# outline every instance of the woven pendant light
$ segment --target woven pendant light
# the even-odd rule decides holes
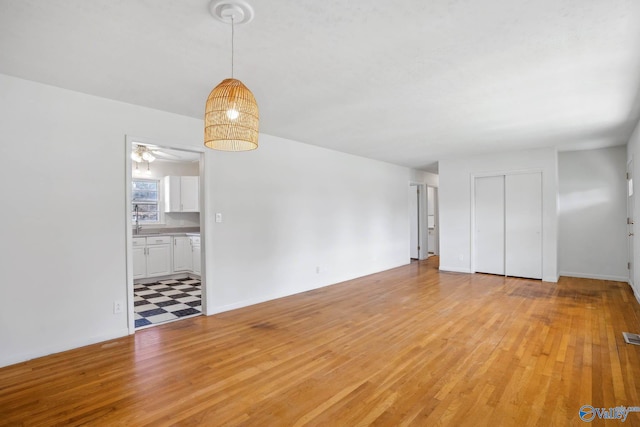
[[[206,102],[205,117],[205,146],[214,149],[226,151],[244,151],[256,149],[258,145],[259,112],[256,101],[251,91],[239,80],[231,78],[224,80],[212,90]]]
[[[253,10],[246,2],[239,0],[227,0],[219,1],[213,0],[210,5],[210,10],[213,16],[223,22],[231,24],[231,78],[225,79],[211,91],[206,102],[205,113],[204,145],[209,148],[226,151],[246,151],[258,148],[259,111],[255,98],[250,90],[239,80],[233,78],[234,30],[234,25],[249,22],[253,16]]]

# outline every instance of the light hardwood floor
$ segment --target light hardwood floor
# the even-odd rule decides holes
[[[0,369],[0,424],[51,425],[210,425],[296,426],[301,425],[351,426],[372,424],[388,426],[430,426],[583,425],[577,410],[587,404],[597,407],[640,406],[640,347],[625,344],[621,331],[640,332],[640,309],[626,283],[563,278],[557,284],[521,279],[437,272],[437,258],[329,287],[209,317],[199,317],[140,331],[134,335]],[[640,413],[631,413],[624,425],[640,425]],[[606,425],[621,425],[620,421],[611,421]]]

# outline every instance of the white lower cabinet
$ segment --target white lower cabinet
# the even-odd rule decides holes
[[[165,245],[155,245],[147,246],[147,277],[165,276],[171,274],[171,248],[169,243]]]
[[[133,277],[134,279],[145,278],[146,276],[146,238],[133,238],[132,247]]]
[[[192,271],[194,274],[201,275],[201,252],[200,237],[194,236],[190,237],[191,241],[192,256],[193,262],[193,266]]]
[[[141,278],[163,276],[171,274],[171,236],[156,236],[144,238],[133,238],[133,275],[134,279]]]
[[[175,236],[177,237],[173,237],[174,244],[173,249],[174,249],[173,256],[173,271],[176,272],[191,271],[193,264],[193,258],[192,254],[191,241],[189,237]]]
[[[141,279],[154,277],[167,276],[176,273],[188,273],[201,274],[201,249],[199,236],[154,236],[150,237],[133,237],[132,244],[133,279]]]

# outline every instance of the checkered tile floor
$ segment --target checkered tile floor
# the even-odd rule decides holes
[[[135,327],[138,328],[170,321],[186,317],[190,317],[201,314],[201,281],[197,279],[185,278],[187,279],[165,280],[148,284],[134,284],[134,297]]]

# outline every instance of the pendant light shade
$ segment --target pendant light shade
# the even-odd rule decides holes
[[[225,151],[246,151],[258,148],[258,137],[259,115],[257,103],[252,93],[240,80],[230,78],[224,80],[212,90],[207,99],[205,111],[205,138],[204,145],[210,148]]]
[[[243,0],[212,0],[209,8],[212,15],[220,21],[231,25],[231,78],[225,79],[211,91],[206,102],[205,113],[204,145],[209,148],[226,151],[245,151],[258,149],[258,135],[259,115],[257,103],[252,93],[241,81],[234,78],[234,25],[250,22],[253,18],[253,9]]]

